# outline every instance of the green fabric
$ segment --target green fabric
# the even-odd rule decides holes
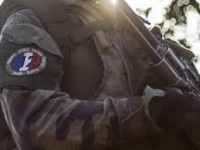
[[[1,33],[0,56],[1,56],[0,63],[0,88],[8,87],[12,87],[14,88],[19,87],[23,87],[31,89],[49,89],[59,91],[60,89],[59,85],[62,79],[63,70],[62,69],[62,55],[58,47],[51,37],[41,28],[39,28],[41,25],[39,21],[30,10],[22,10],[12,15],[8,18],[6,23],[3,28]],[[10,74],[6,68],[6,64],[11,55],[18,51],[18,50],[27,47],[32,47],[42,52],[46,57],[47,63],[45,68],[39,72],[35,74],[17,76]],[[32,23],[32,25],[29,24]]]

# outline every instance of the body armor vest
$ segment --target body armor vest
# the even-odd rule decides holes
[[[45,0],[41,3],[49,4],[58,6],[55,10],[50,6],[45,6],[46,10],[39,8],[37,1],[15,0],[24,6],[30,8],[35,12],[42,22],[46,30],[54,39],[58,45],[62,54],[63,60],[63,66],[64,74],[63,79],[61,82],[61,90],[68,93],[73,97],[81,99],[103,99],[110,96],[115,98],[128,97],[133,96],[132,81],[127,59],[121,42],[122,38],[120,32],[115,32],[111,23],[107,20],[87,2],[79,1],[70,2],[68,1],[63,1],[63,5],[59,5],[59,2],[53,0],[46,2]],[[58,14],[54,17],[47,15],[47,12]],[[49,52],[53,54],[58,54],[61,52]],[[32,85],[31,83],[27,85]]]

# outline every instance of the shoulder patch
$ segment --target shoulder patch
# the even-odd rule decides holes
[[[39,50],[31,47],[27,47],[25,48],[19,49],[18,51],[12,54],[9,58],[6,63],[6,70],[12,75],[21,76],[26,75],[30,75],[35,74],[39,72],[45,68],[47,63],[47,59],[45,55]]]

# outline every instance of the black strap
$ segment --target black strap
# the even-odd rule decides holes
[[[87,25],[81,26],[83,27],[76,30],[69,35],[70,41],[74,44],[82,41],[87,38],[91,36],[96,32],[101,30],[105,30],[111,28],[110,24],[106,23],[106,21],[104,20],[100,20],[102,21],[97,21],[93,23],[91,23]]]
[[[58,0],[15,0],[16,2],[25,6],[29,8],[35,12],[42,20],[45,23],[49,23],[62,21],[67,19],[67,17],[64,4]]]
[[[15,0],[16,2],[21,4],[29,8],[35,12],[40,18],[44,24],[48,29],[47,29],[50,33],[60,45],[65,45],[63,46],[75,44],[82,41],[87,38],[91,36],[96,32],[105,29],[109,29],[111,26],[104,20],[97,21],[93,23],[91,23],[87,25],[84,25],[78,29],[76,24],[72,25],[68,21],[68,17],[66,9],[65,11],[65,6],[61,1],[57,0]],[[67,30],[72,30],[70,31],[64,32]],[[58,31],[62,29],[62,32]],[[61,42],[61,39],[65,39],[63,40]],[[50,26],[54,26],[53,28]],[[75,27],[70,27],[73,26]],[[69,27],[70,29],[67,28]]]

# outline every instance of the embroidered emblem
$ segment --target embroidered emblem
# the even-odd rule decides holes
[[[15,53],[10,56],[6,64],[6,70],[12,75],[20,76],[25,75],[29,75],[37,73],[44,69],[46,67],[47,59],[41,51],[34,48],[22,48],[24,49],[20,49]]]

